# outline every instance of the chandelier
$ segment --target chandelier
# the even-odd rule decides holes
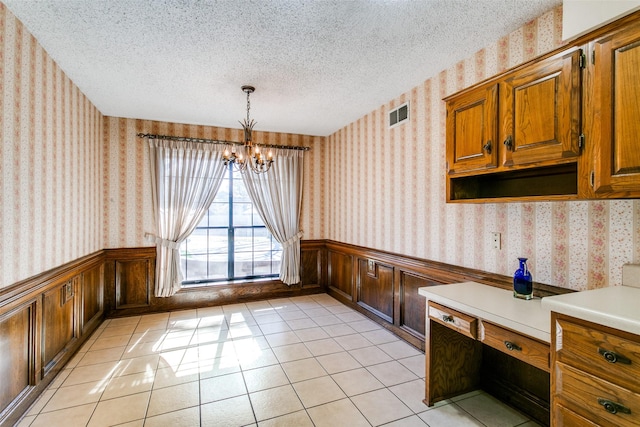
[[[228,149],[224,151],[223,156],[225,166],[233,164],[237,171],[244,172],[249,169],[255,173],[266,173],[274,162],[272,153],[270,150],[265,157],[260,148],[260,144],[254,144],[252,138],[252,130],[256,123],[253,119],[250,119],[250,94],[255,91],[254,86],[244,85],[241,90],[246,93],[247,101],[247,114],[244,122],[240,122],[244,131],[244,144],[238,150],[234,144],[230,153]]]

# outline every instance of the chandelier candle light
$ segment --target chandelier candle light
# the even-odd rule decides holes
[[[240,122],[244,131],[244,145],[236,152],[236,147],[232,145],[231,152],[227,149],[223,152],[224,163],[226,167],[231,162],[238,171],[245,172],[249,168],[255,173],[264,173],[268,171],[273,163],[273,155],[270,150],[265,157],[262,153],[259,144],[253,144],[252,135],[253,128],[256,122],[250,118],[250,94],[255,91],[255,87],[247,85],[243,85],[241,90],[246,93],[247,99],[247,115],[244,122]]]

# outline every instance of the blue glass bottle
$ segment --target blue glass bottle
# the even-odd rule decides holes
[[[514,275],[513,284],[513,291],[514,297],[529,300],[533,298],[533,289],[532,276],[530,272],[526,263],[527,258],[518,258],[519,262],[519,269],[515,271]]]

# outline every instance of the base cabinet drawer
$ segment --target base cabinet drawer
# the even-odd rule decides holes
[[[553,411],[554,425],[558,427],[598,427],[598,424],[594,423],[570,410],[563,406],[558,404],[554,406]]]
[[[470,338],[477,339],[478,320],[474,317],[457,311],[448,307],[429,301],[428,306],[428,314],[429,318]]]
[[[598,425],[616,427],[640,426],[640,395],[624,388],[565,364],[558,361],[555,365],[555,402],[594,422]]]
[[[566,319],[558,319],[555,326],[558,336],[562,338],[556,346],[557,360],[579,368],[582,370],[640,393],[640,343],[616,334],[610,330],[606,331]]]
[[[479,329],[479,338],[483,343],[547,372],[550,372],[550,347],[548,343],[544,343],[485,321],[481,321]]]

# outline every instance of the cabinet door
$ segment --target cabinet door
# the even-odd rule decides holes
[[[583,51],[576,49],[569,52],[565,52],[530,65],[509,75],[500,84],[500,105],[502,124],[500,131],[500,139],[502,146],[502,165],[507,166],[538,164],[542,166],[576,161],[580,151],[579,145],[581,112],[581,76],[580,59]]]
[[[497,149],[496,145],[497,131],[497,85],[492,85],[488,87],[482,87],[447,102],[446,142],[447,152],[447,168],[449,176],[463,172],[497,167]]]
[[[590,178],[591,184],[596,195],[608,197],[640,197],[640,144],[639,140],[640,130],[640,23],[636,22],[623,31],[596,40],[593,44],[591,72],[593,84],[592,93],[593,111],[589,114],[594,120],[586,141],[592,140],[595,148],[593,169]]]

